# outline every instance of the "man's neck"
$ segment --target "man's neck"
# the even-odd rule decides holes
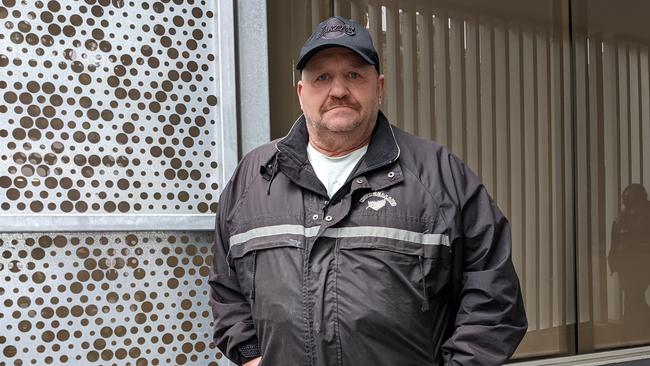
[[[331,139],[322,139],[314,138],[311,133],[309,137],[309,142],[313,148],[322,154],[329,157],[337,157],[346,155],[368,144],[370,140],[370,136],[361,140],[357,139],[352,140],[347,136],[342,136]]]

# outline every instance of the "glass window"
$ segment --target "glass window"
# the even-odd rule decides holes
[[[650,225],[650,202],[646,193],[650,187],[650,79],[649,58],[650,30],[644,17],[650,10],[650,4],[643,2],[623,2],[614,7],[608,1],[576,1],[574,8],[576,19],[574,28],[576,89],[577,215],[577,242],[579,306],[579,351],[584,352],[650,343]]]

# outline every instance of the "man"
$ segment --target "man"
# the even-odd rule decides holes
[[[355,22],[337,17],[322,22],[302,48],[297,68],[302,72],[297,91],[303,113],[286,137],[259,148],[245,156],[221,196],[216,231],[211,299],[215,322],[214,335],[218,347],[234,362],[248,366],[397,365],[500,365],[512,354],[527,328],[518,281],[511,262],[509,225],[476,176],[456,157],[436,143],[410,135],[392,126],[379,110],[384,88],[378,57],[367,30]]]

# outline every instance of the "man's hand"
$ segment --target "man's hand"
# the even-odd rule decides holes
[[[257,366],[259,365],[261,361],[261,357],[258,357],[244,364],[243,366]]]

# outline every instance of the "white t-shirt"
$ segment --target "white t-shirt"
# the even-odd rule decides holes
[[[323,154],[318,151],[308,142],[307,151],[309,160],[317,176],[326,188],[330,199],[345,182],[354,168],[365,154],[368,148],[368,145],[351,152],[346,155],[338,157],[330,157]]]

